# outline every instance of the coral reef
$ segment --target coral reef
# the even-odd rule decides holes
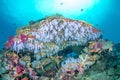
[[[94,40],[100,37],[101,35],[101,31],[97,29],[96,29],[87,23],[82,21],[74,20],[66,18],[60,17],[50,17],[46,19],[23,28],[21,28],[18,30],[17,31],[17,35],[13,37],[12,35],[9,40],[8,40],[6,44],[6,48],[9,49],[16,51],[18,53],[22,50],[24,51],[26,49],[30,51],[34,51],[34,53],[40,53],[41,57],[53,55],[64,48],[66,48],[68,46],[79,45],[83,45],[89,41],[92,40]]]
[[[59,17],[56,16],[52,17],[47,17],[47,18],[40,21],[35,22],[31,21],[29,25],[21,28],[16,31],[16,35],[15,36],[11,36],[5,45],[5,49],[3,49],[0,53],[0,79],[3,80],[56,80],[99,80],[99,77],[101,77],[101,80],[115,80],[119,79],[120,69],[119,71],[120,66],[118,65],[120,62],[120,54],[119,47],[118,45],[114,45],[111,41],[105,40],[101,38],[101,31],[95,28],[91,25],[83,21],[68,19],[70,18]],[[114,61],[117,60],[117,62]]]

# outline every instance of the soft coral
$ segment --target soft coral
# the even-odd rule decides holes
[[[21,41],[24,43],[27,37],[25,34],[21,34],[20,37]]]
[[[96,33],[97,31],[97,29],[96,28],[92,28],[93,33]]]
[[[23,74],[24,68],[22,65],[17,65],[16,67],[16,71],[18,75],[21,74]]]
[[[14,37],[12,36],[10,36],[8,41],[6,45],[6,48],[9,49],[14,43]]]

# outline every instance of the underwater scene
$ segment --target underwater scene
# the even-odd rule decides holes
[[[0,34],[1,32],[0,41],[0,80],[120,80],[120,22],[120,0],[0,0]]]

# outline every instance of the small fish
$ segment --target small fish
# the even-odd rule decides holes
[[[14,26],[17,24],[15,23],[11,24]]]
[[[63,2],[61,2],[60,5],[63,5]]]
[[[80,10],[83,11],[83,9]]]
[[[97,23],[96,26],[99,26]]]

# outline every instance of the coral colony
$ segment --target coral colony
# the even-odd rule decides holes
[[[100,31],[94,28],[90,25],[84,22],[75,20],[71,20],[66,18],[48,18],[48,19],[41,21],[36,24],[34,24],[34,26],[25,27],[25,29],[22,29],[18,30],[18,34],[14,37],[10,37],[10,38],[6,45],[6,48],[11,49],[19,53],[20,50],[28,49],[29,51],[32,50],[36,53],[40,51],[41,52],[49,53],[47,54],[53,53],[53,54],[59,51],[61,49],[59,48],[64,48],[68,46],[75,45],[82,45],[86,43],[87,41],[94,40],[100,37],[101,33]],[[49,47],[45,45],[46,43],[52,45]],[[62,43],[66,43],[65,46],[60,46],[64,44]],[[45,48],[47,47],[48,47],[46,51]]]
[[[52,16],[54,17],[49,17],[43,20],[42,20],[21,28],[16,31],[16,35],[15,36],[11,36],[5,45],[4,55],[0,53],[1,61],[0,70],[1,78],[5,80],[33,80],[72,80],[69,78],[73,78],[73,80],[77,80],[75,78],[83,75],[85,71],[89,69],[96,61],[100,59],[101,55],[104,51],[108,52],[112,51],[112,47],[113,45],[111,41],[107,41],[102,39],[101,36],[101,31],[95,28],[91,25],[85,22],[78,20],[73,20],[71,19],[58,16]],[[65,53],[65,50],[70,48],[72,51],[69,55],[69,53]],[[78,50],[77,52],[73,49],[75,45]],[[75,57],[71,55],[76,55],[76,57]]]

